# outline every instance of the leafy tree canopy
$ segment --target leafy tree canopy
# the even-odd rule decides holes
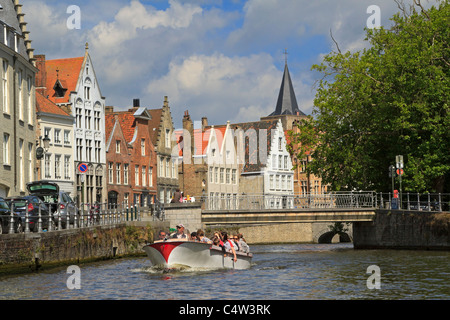
[[[301,145],[297,158],[304,158],[305,152],[312,150],[312,161],[309,167],[310,172],[322,177],[323,183],[330,184],[333,190],[372,190],[388,192],[392,181],[388,176],[388,167],[395,164],[395,155],[404,155],[403,191],[416,192],[450,192],[450,117],[449,112],[450,90],[450,5],[448,0],[438,2],[428,10],[424,9],[418,0],[414,0],[414,4],[408,12],[404,9],[391,18],[393,24],[391,28],[366,29],[366,40],[369,44],[368,48],[354,53],[337,51],[327,54],[320,65],[315,65],[311,68],[322,73],[323,77],[319,82],[312,115],[308,120],[299,122],[300,133],[292,135],[293,143]]]

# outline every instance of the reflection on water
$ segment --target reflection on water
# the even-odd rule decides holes
[[[81,265],[81,290],[68,290],[66,283],[69,276],[65,268],[25,275],[0,278],[0,299],[184,299],[207,300],[218,299],[217,292],[221,292],[220,299],[246,300],[273,299],[279,300],[312,299],[448,299],[450,295],[449,285],[450,273],[449,260],[450,254],[446,252],[378,250],[353,250],[352,244],[294,244],[290,245],[255,245],[251,247],[254,254],[252,267],[247,270],[223,270],[180,268],[169,270],[151,267],[149,262],[145,257],[110,261]],[[367,289],[367,268],[372,265],[379,266],[381,273],[381,288],[372,290]]]

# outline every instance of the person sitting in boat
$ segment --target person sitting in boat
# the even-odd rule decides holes
[[[237,260],[236,252],[233,244],[228,237],[228,236],[227,232],[222,232],[221,235],[223,247],[227,250],[232,251],[232,252],[234,256],[234,262],[238,261]]]
[[[198,241],[198,237],[197,232],[192,232],[190,235],[190,240],[193,241]]]
[[[185,228],[183,224],[179,224],[175,227],[177,228],[177,232],[172,235],[172,239],[187,240],[188,240],[188,238],[186,234],[184,232]]]
[[[209,243],[209,244],[214,243],[204,235],[204,231],[202,229],[198,229],[197,232],[197,237],[200,242]]]
[[[230,237],[232,242],[234,246],[236,251],[241,251],[240,248],[238,235],[236,234]]]
[[[162,230],[160,230],[159,233],[158,237],[159,239],[157,240],[167,240],[166,236],[167,238],[167,236],[166,232]]]
[[[250,249],[244,238],[242,234],[239,234],[237,235],[238,239],[239,251],[246,253],[249,253],[250,251]]]

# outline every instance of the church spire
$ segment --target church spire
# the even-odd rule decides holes
[[[296,98],[291,79],[287,63],[287,49],[284,53],[285,55],[285,67],[282,81],[277,102],[275,110],[272,114],[268,116],[285,115],[297,115],[306,116],[298,107]]]

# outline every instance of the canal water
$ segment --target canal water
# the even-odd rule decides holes
[[[345,299],[408,300],[412,299],[429,300],[448,300],[450,296],[450,252],[432,251],[376,250],[354,250],[352,244],[284,244],[282,245],[255,245],[250,247],[254,255],[252,268],[246,270],[217,270],[189,269],[166,271],[152,268],[145,257],[127,258],[80,265],[79,289],[68,289],[76,282],[69,280],[73,273],[68,273],[67,267],[17,276],[4,276],[0,278],[0,300],[44,299],[117,300],[240,300],[328,300]]]

